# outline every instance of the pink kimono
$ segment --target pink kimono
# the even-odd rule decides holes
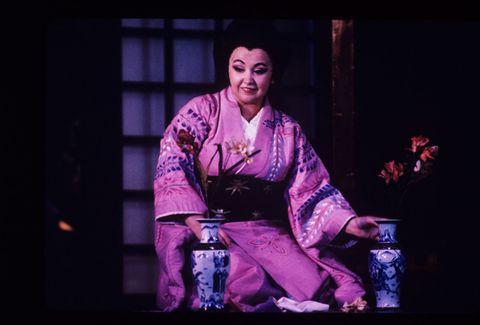
[[[253,312],[258,311],[279,311],[274,302],[281,297],[288,296],[298,301],[314,300],[334,306],[352,302],[365,294],[360,277],[348,270],[328,248],[332,241],[350,219],[357,216],[340,192],[329,184],[329,174],[307,140],[298,123],[286,114],[271,108],[267,99],[262,110],[254,143],[255,150],[261,150],[248,165],[241,164],[231,173],[240,176],[249,175],[263,181],[277,183],[285,180],[286,223],[272,218],[265,220],[245,216],[244,220],[224,223],[221,227],[234,240],[230,249],[231,259],[231,272],[227,282],[225,302],[231,311]],[[207,166],[216,149],[215,145],[233,139],[244,139],[240,110],[230,87],[218,93],[196,97],[183,107],[166,130],[162,140],[154,184],[156,223],[156,250],[160,264],[158,282],[157,306],[161,311],[169,311],[198,308],[198,297],[189,266],[189,255],[197,237],[175,214],[205,214],[207,209],[199,183],[195,176],[192,155],[182,151],[176,142],[179,131],[184,130],[192,135],[199,151],[198,156],[203,165]],[[218,153],[210,166],[209,175],[218,175]],[[231,155],[227,168],[243,158]],[[353,240],[341,246],[345,248],[355,244]],[[240,191],[249,191],[247,183]]]

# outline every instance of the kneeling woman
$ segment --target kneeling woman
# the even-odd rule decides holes
[[[230,275],[226,284],[225,303],[229,310],[246,312],[263,311],[280,311],[275,302],[282,297],[289,297],[300,302],[311,300],[335,306],[351,302],[365,294],[360,278],[345,267],[328,248],[333,245],[348,248],[359,238],[375,239],[379,235],[374,216],[358,217],[340,192],[329,184],[329,174],[309,143],[299,124],[289,116],[271,106],[267,97],[269,87],[280,78],[291,56],[278,33],[271,24],[255,21],[234,21],[215,43],[215,60],[217,65],[227,68],[230,85],[218,93],[196,97],[183,107],[167,128],[162,140],[154,184],[156,223],[156,249],[160,266],[159,271],[157,305],[162,311],[197,310],[199,301],[188,264],[190,251],[202,234],[197,219],[206,217],[209,208],[221,208],[230,212],[219,233],[222,242],[228,246],[231,258]],[[209,195],[204,194],[195,170],[199,163],[209,167]],[[240,162],[229,174],[218,182],[219,173],[217,144],[222,144],[225,170]]]

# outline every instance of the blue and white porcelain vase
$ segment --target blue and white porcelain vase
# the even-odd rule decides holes
[[[224,311],[224,296],[226,285],[230,270],[230,256],[227,248],[219,239],[219,225],[225,219],[217,218],[210,219],[198,219],[202,230],[202,237],[200,243],[193,248],[191,256],[191,266],[194,279],[197,288],[199,300],[199,311]]]
[[[397,242],[396,235],[397,224],[401,221],[397,219],[390,219],[388,220],[377,220],[376,222],[379,226],[379,238],[378,243],[371,248],[368,259],[369,271],[374,288],[376,299],[376,308],[400,308],[400,296],[402,281],[404,277],[406,266],[406,258],[405,253]]]

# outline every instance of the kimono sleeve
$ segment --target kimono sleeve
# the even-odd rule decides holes
[[[199,184],[194,171],[194,163],[193,150],[199,150],[208,133],[208,124],[205,118],[206,111],[202,107],[207,105],[204,100],[198,98],[193,100],[180,110],[178,114],[167,128],[160,143],[160,151],[154,181],[155,211],[155,217],[157,221],[179,221],[174,215],[185,214],[198,214],[203,215],[207,209]],[[194,141],[195,145],[189,148],[190,152],[176,143],[180,132],[187,135]]]
[[[345,248],[354,244],[357,240],[351,240],[343,245],[339,246],[331,244],[332,240],[337,236],[350,219],[357,216],[348,202],[338,190],[330,184],[330,177],[323,163],[316,153],[299,126],[295,129],[295,161],[291,176],[290,184],[287,190],[287,199],[289,210],[289,218],[293,233],[299,245],[306,249],[314,247],[319,248],[329,246],[335,246]]]

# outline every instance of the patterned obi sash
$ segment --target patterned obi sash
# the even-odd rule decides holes
[[[208,176],[209,183],[208,194],[211,209],[217,210],[220,209],[231,212],[225,215],[227,222],[257,220],[287,220],[287,206],[284,197],[284,192],[288,183],[287,179],[281,182],[270,182],[259,179],[252,176],[235,175],[233,176],[224,176],[219,184],[217,176]]]

